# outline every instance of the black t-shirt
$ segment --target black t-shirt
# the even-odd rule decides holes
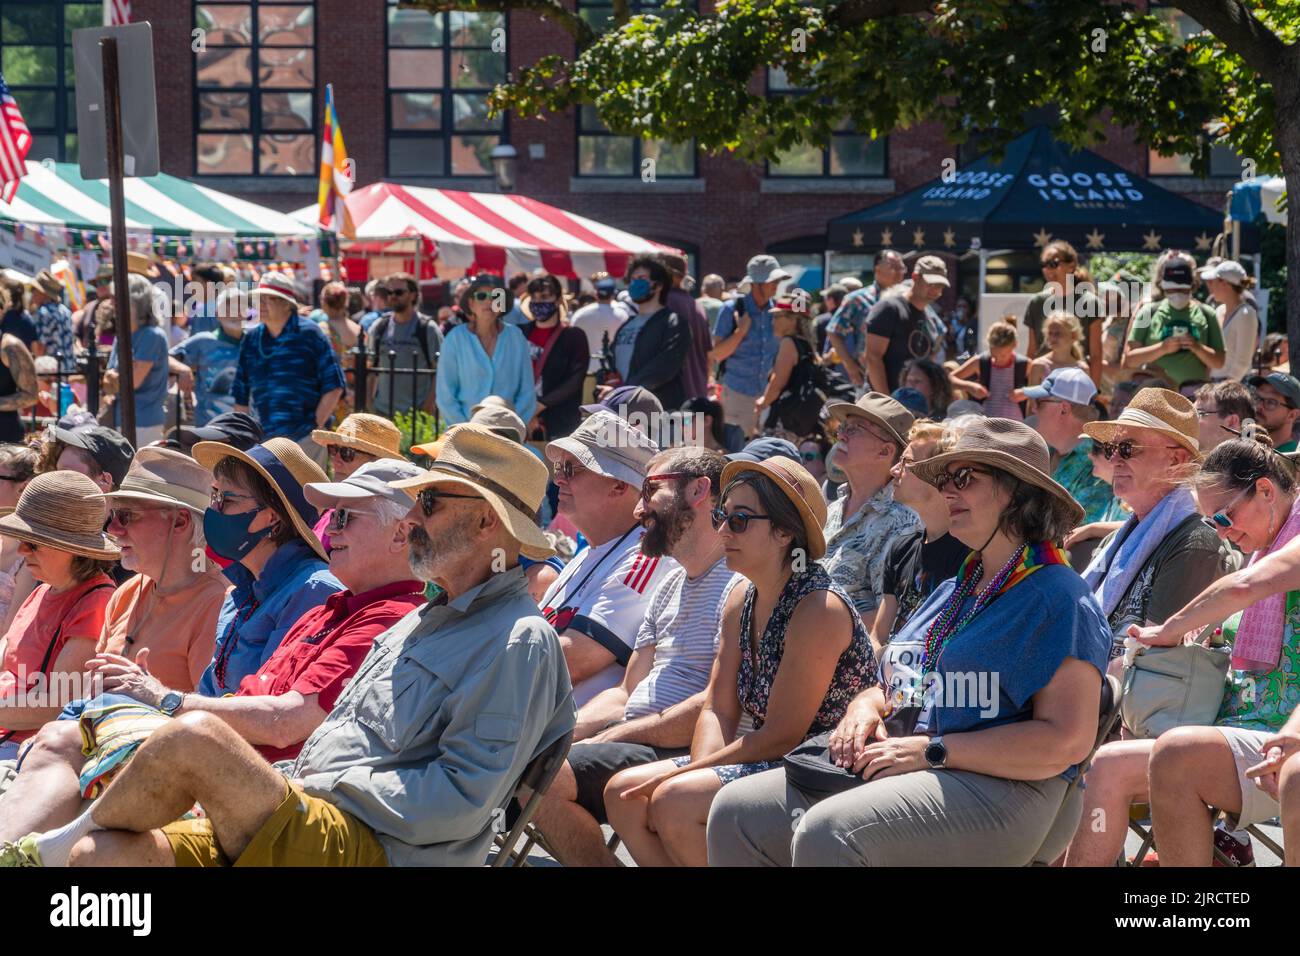
[[[931,542],[925,542],[923,530],[893,539],[886,547],[883,554],[882,579],[882,594],[894,595],[898,602],[898,611],[891,633],[898,632],[914,612],[942,581],[955,576],[961,563],[971,550],[948,533]]]
[[[38,338],[38,331],[34,321],[30,315],[21,309],[12,309],[4,313],[0,323],[0,335],[5,333],[15,335],[30,349],[32,345]]]
[[[866,330],[868,334],[886,337],[890,340],[884,358],[889,393],[899,387],[899,381],[904,364],[911,359],[927,358],[932,351],[933,343],[928,330],[928,324],[925,311],[914,307],[906,298],[899,296],[890,296],[881,300],[869,311],[866,321]]]

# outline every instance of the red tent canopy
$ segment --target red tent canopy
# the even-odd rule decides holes
[[[463,192],[382,182],[353,190],[345,200],[358,234],[355,242],[340,238],[344,261],[378,257],[419,261],[421,278],[432,278],[436,272],[486,272],[504,276],[541,268],[559,277],[578,278],[600,271],[622,276],[629,261],[639,255],[678,250],[517,194]],[[314,205],[294,214],[304,221],[315,222],[317,210]]]

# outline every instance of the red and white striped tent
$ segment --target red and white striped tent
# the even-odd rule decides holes
[[[638,255],[678,250],[520,195],[466,192],[381,182],[353,190],[345,199],[358,236],[353,242],[340,237],[341,254],[347,274],[353,281],[403,268],[424,279],[447,278],[482,272],[505,276],[542,268],[558,277],[579,278],[600,271],[622,276],[630,259]],[[315,204],[291,214],[303,222],[314,223],[318,217]]]

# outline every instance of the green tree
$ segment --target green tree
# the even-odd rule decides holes
[[[1207,142],[1229,145],[1247,159],[1246,174],[1282,172],[1292,195],[1300,190],[1300,0],[1175,0],[1169,5],[1200,23],[1203,31],[1180,42],[1163,19],[1130,3],[1081,0],[722,0],[714,12],[701,13],[679,0],[667,0],[655,13],[633,14],[628,0],[612,0],[612,27],[600,33],[560,0],[419,0],[408,5],[432,10],[521,11],[535,14],[563,28],[574,39],[574,55],[546,55],[495,89],[491,105],[529,117],[590,103],[613,133],[676,141],[694,137],[702,148],[751,161],[770,160],[799,143],[824,144],[844,118],[874,137],[927,120],[940,121],[955,144],[973,139],[998,150],[1022,131],[1025,110],[1052,105],[1059,111],[1058,137],[1081,147],[1097,144],[1111,123],[1133,129],[1142,141],[1167,154],[1193,154],[1197,171],[1204,172]],[[1300,282],[1289,282],[1286,298],[1292,349],[1300,349]],[[781,69],[799,94],[767,98],[761,76],[770,68]],[[1287,243],[1287,274],[1300,276],[1300,228],[1289,228]]]

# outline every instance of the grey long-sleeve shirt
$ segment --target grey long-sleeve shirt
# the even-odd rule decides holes
[[[482,865],[491,844],[496,810],[505,805],[528,762],[576,724],[569,676],[558,638],[529,595],[521,567],[491,577],[447,604],[426,606],[409,614],[380,636],[326,719],[306,741],[289,775],[301,781],[305,792],[330,801],[376,831],[392,865]]]

